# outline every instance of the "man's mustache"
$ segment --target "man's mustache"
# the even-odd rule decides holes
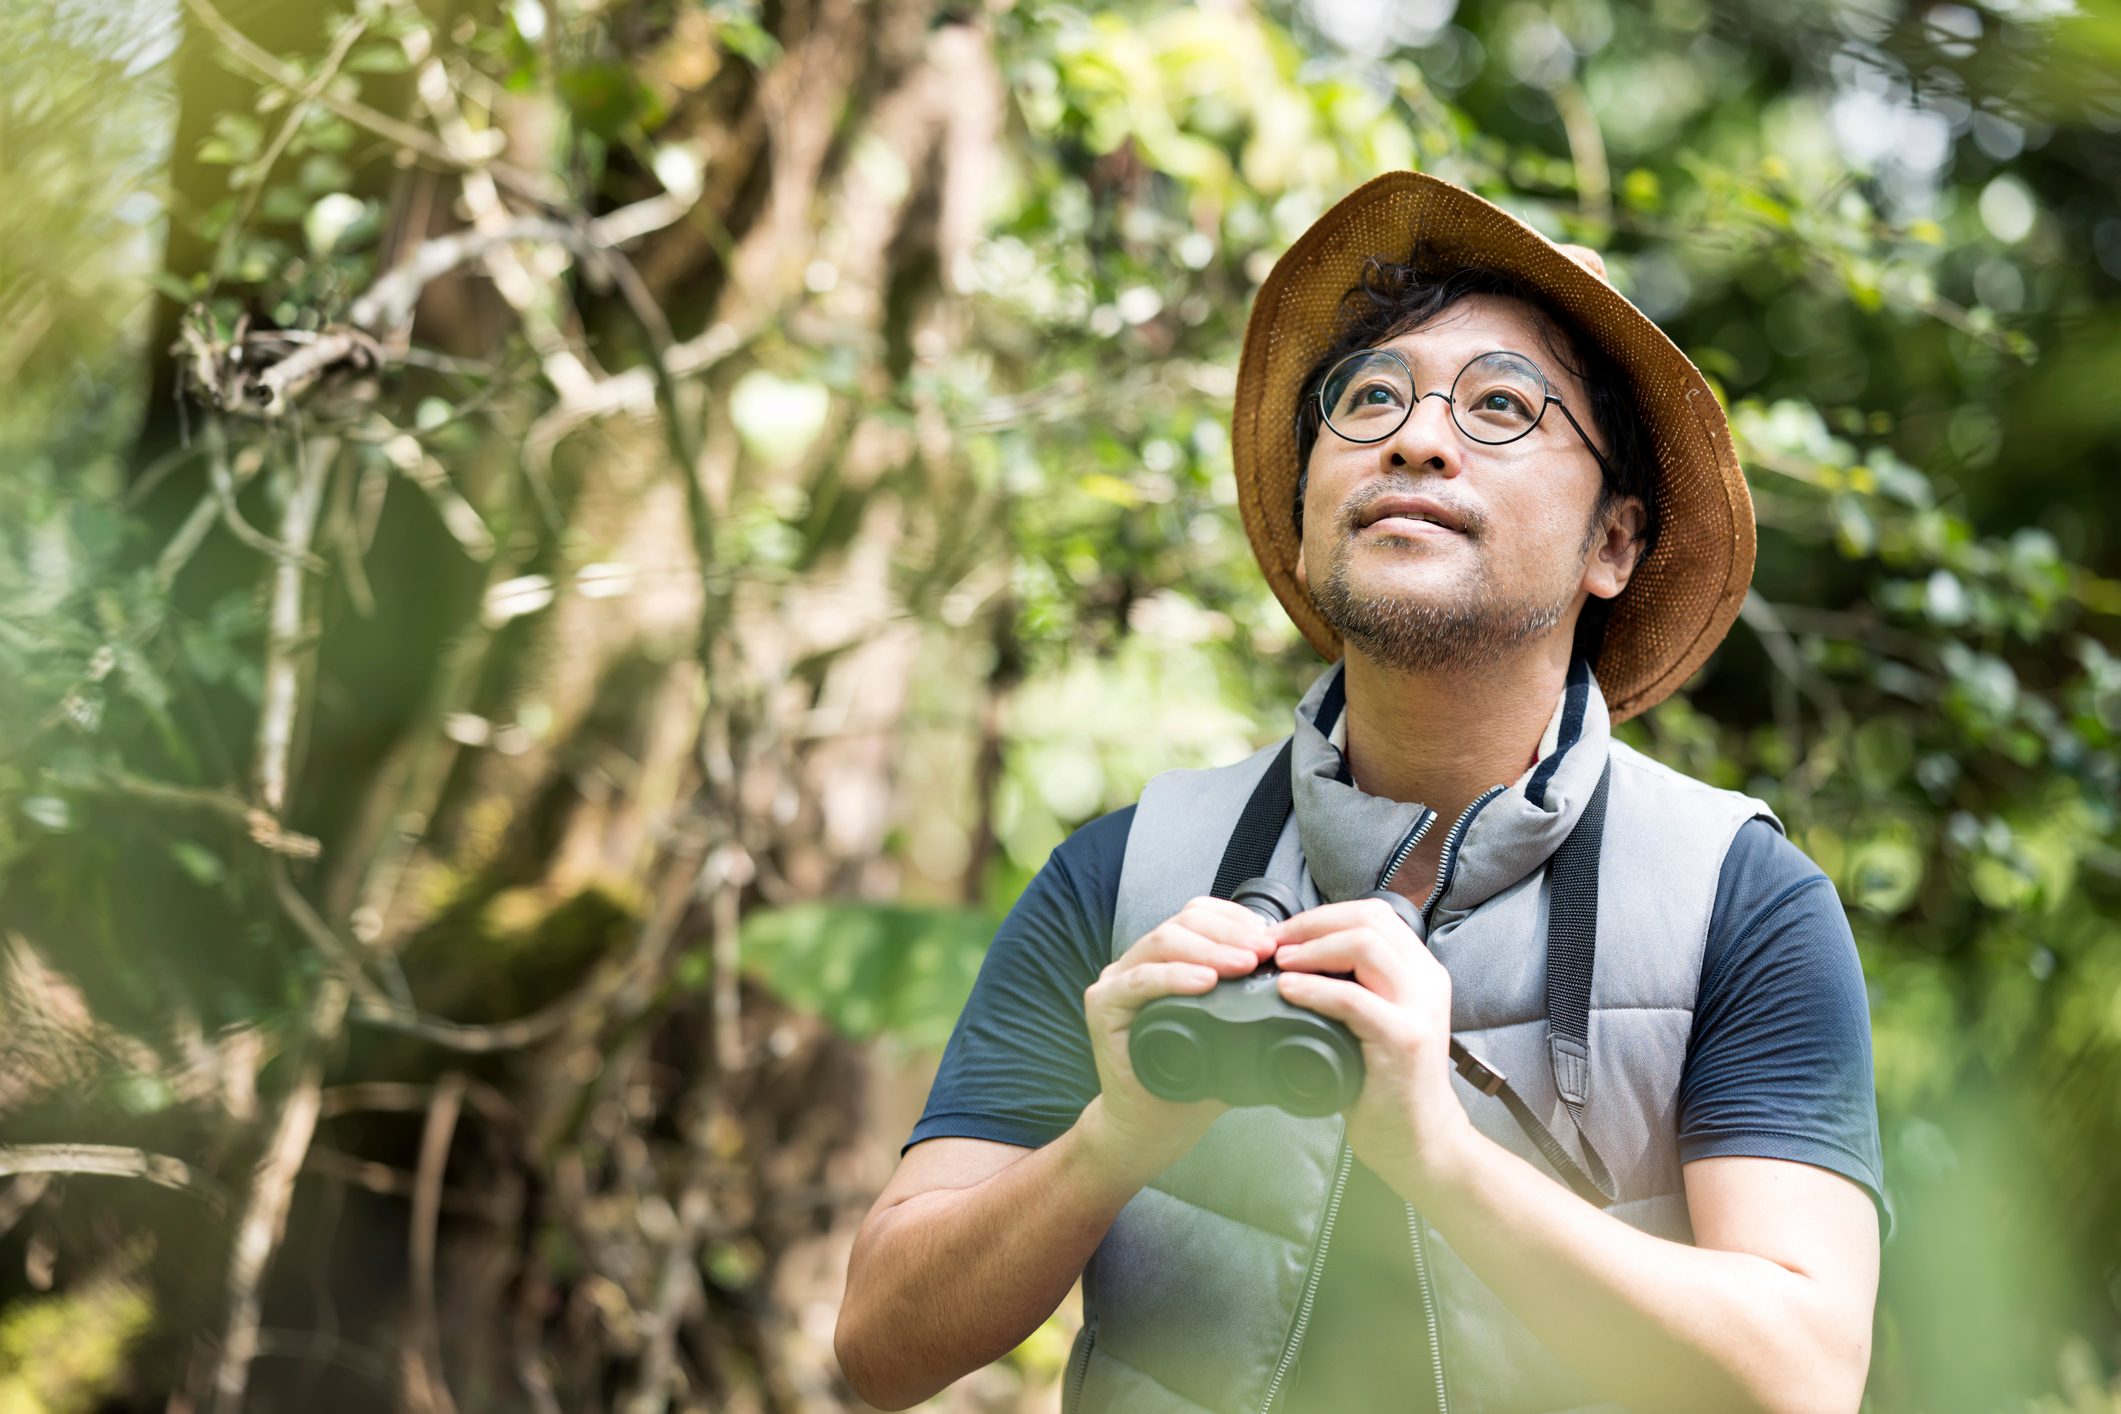
[[[1380,502],[1389,498],[1418,496],[1435,503],[1441,515],[1471,540],[1483,538],[1486,525],[1485,517],[1468,505],[1411,484],[1385,484],[1374,485],[1356,493],[1344,504],[1342,518],[1343,530],[1350,536],[1362,529],[1369,512]]]

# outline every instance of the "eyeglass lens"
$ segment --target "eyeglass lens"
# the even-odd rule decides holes
[[[1527,434],[1540,420],[1548,398],[1546,381],[1537,367],[1517,354],[1499,351],[1477,357],[1459,373],[1450,393],[1450,412],[1455,423],[1468,438],[1490,444],[1512,441]],[[1321,385],[1321,403],[1331,429],[1352,442],[1375,442],[1393,434],[1404,421],[1416,398],[1408,366],[1393,354],[1380,350],[1359,350],[1335,365]]]

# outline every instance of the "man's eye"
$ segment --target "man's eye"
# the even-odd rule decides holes
[[[1371,405],[1380,405],[1397,401],[1396,391],[1384,384],[1372,384],[1362,390],[1358,395],[1358,402],[1367,402]]]

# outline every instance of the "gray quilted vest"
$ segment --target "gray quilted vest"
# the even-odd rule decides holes
[[[1482,795],[1453,823],[1420,805],[1367,796],[1343,777],[1340,664],[1320,675],[1297,708],[1291,745],[1293,808],[1266,872],[1296,888],[1306,907],[1368,894],[1428,827],[1447,829],[1437,887],[1425,908],[1428,945],[1452,975],[1454,1032],[1474,1054],[1496,1068],[1580,1164],[1579,1132],[1555,1080],[1556,1065],[1579,1063],[1550,1049],[1544,984],[1548,862],[1584,810],[1610,760],[1586,1072],[1570,1078],[1583,1093],[1581,1128],[1608,1167],[1618,1196],[1606,1211],[1652,1234],[1691,1242],[1676,1140],[1677,1099],[1718,876],[1728,844],[1749,818],[1776,819],[1764,802],[1690,779],[1611,739],[1606,704],[1587,665],[1577,662],[1547,727],[1535,763],[1517,782]],[[1272,1410],[1299,1352],[1352,1158],[1340,1116],[1303,1120],[1260,1106],[1225,1112],[1198,1144],[1125,1205],[1084,1270],[1084,1322],[1064,1378],[1063,1413],[1220,1414]],[[1430,1331],[1436,1392],[1416,1405],[1501,1414],[1597,1408],[1568,1372],[1408,1204],[1408,1243],[1426,1309],[1407,1313]],[[1161,773],[1145,787],[1129,832],[1111,936],[1112,957],[1211,887],[1239,813],[1284,743],[1277,741],[1232,766]],[[1503,1103],[1454,1073],[1454,1088],[1479,1130],[1552,1174]]]

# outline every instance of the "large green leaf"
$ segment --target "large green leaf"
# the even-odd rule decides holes
[[[989,915],[975,910],[890,904],[823,902],[757,912],[746,919],[739,935],[744,968],[790,1003],[821,1016],[849,1036],[860,1040],[884,1033],[916,1045],[941,1047],[967,997],[996,924]]]

